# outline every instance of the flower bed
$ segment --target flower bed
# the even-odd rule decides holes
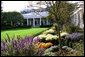
[[[41,40],[39,38],[27,37],[25,39],[21,39],[10,41],[5,42],[1,41],[1,56],[39,56],[42,51],[43,51],[42,48],[38,48],[36,43],[37,43]],[[40,51],[40,49],[41,49],[41,50]]]
[[[7,42],[1,41],[1,56],[75,56],[77,55],[80,56],[78,55],[79,53],[80,52],[73,49],[69,47],[71,46],[66,45],[70,43],[70,42],[73,43],[69,40],[73,40],[75,43],[75,39],[76,40],[80,39],[81,34],[79,33],[75,33],[69,34],[65,32],[61,33],[62,38],[61,36],[61,53],[59,50],[59,41],[58,43],[59,38],[58,35],[55,35],[52,33],[41,34],[41,35],[34,37],[28,37],[22,38],[24,39],[19,38],[16,40],[10,40],[10,38],[7,40],[5,41]]]

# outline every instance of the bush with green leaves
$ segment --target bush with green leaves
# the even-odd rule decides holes
[[[47,52],[49,53],[44,53],[43,56],[56,56],[56,54],[52,52]]]
[[[78,55],[79,57],[78,53],[79,55],[79,52],[67,46],[62,46],[61,51],[60,53],[59,48],[59,46],[51,46],[50,48],[46,49],[43,55],[46,56],[77,56]]]
[[[59,51],[59,46],[53,45],[55,46],[52,46],[44,51],[46,52],[44,53],[50,52],[54,52]]]
[[[24,19],[22,15],[20,14],[22,13],[16,12],[2,12],[1,15],[2,16],[1,21],[1,29],[6,29],[13,28],[19,26],[23,26],[20,24],[22,24]]]
[[[58,40],[59,38],[59,36],[58,35],[46,34],[42,34],[38,36],[41,40],[47,40],[45,41],[52,40]],[[61,37],[68,35],[70,35],[66,32],[63,32],[59,35],[61,35]]]
[[[79,27],[72,24],[67,24],[69,25],[66,25],[63,27],[63,31],[67,31],[69,33],[77,32],[79,32],[77,31],[81,29]]]
[[[51,47],[45,50],[43,56],[55,56],[57,55],[53,52],[56,51],[58,48],[58,46],[51,46]]]

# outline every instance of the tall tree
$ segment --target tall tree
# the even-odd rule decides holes
[[[56,31],[58,32],[59,38],[59,46],[61,49],[61,40],[60,31],[62,30],[63,26],[67,24],[68,23],[69,23],[71,13],[72,14],[75,7],[75,5],[70,3],[66,1],[40,1],[36,4],[41,5],[42,4],[46,6],[49,14],[48,17],[50,17],[50,19],[53,19],[54,23],[55,25],[56,23],[55,28],[56,26]]]
[[[72,14],[72,11],[74,10],[74,5],[71,4],[65,1],[50,1],[49,3],[47,0],[46,3],[47,5],[49,5],[48,8],[49,9],[49,15],[54,20],[54,24],[57,24],[55,26],[56,27],[56,31],[58,32],[58,35],[59,35],[59,46],[61,50],[61,36],[60,36],[60,32],[65,24],[67,24],[69,21],[70,20],[70,16]],[[49,6],[51,6],[49,7]]]
[[[67,24],[68,23],[69,23],[71,13],[72,14],[75,7],[76,6],[72,4],[67,2],[68,1],[42,1],[38,3],[39,5],[39,3],[42,4],[46,5],[47,7],[48,13],[49,11],[49,16],[47,17],[51,17],[49,18],[54,20],[54,24],[56,24],[55,26],[56,28],[57,33],[58,31],[59,39],[59,45],[61,49],[61,40],[60,31],[62,30],[63,26]]]

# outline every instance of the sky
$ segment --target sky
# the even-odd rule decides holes
[[[16,11],[19,12],[27,8],[28,7],[26,6],[31,4],[31,1],[27,2],[29,1],[2,1],[2,5],[1,5],[4,12],[12,11]],[[75,1],[71,2],[73,1],[70,2],[75,3]],[[35,4],[35,1],[32,3]],[[77,1],[76,0],[76,2],[77,2]]]
[[[26,7],[28,3],[27,1],[22,2],[24,1],[2,1],[2,7],[3,11],[7,11],[5,12],[10,11],[18,11],[18,12],[26,8]]]

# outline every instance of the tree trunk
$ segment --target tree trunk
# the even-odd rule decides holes
[[[61,54],[61,39],[60,32],[60,28],[58,24],[58,29],[59,41],[59,50]]]
[[[60,28],[62,27],[58,26],[60,25],[54,22],[54,26],[56,29],[56,34],[58,31],[59,41],[59,49],[60,53],[58,54],[61,54],[61,38],[60,33],[61,29]],[[55,25],[56,24],[58,25]]]

